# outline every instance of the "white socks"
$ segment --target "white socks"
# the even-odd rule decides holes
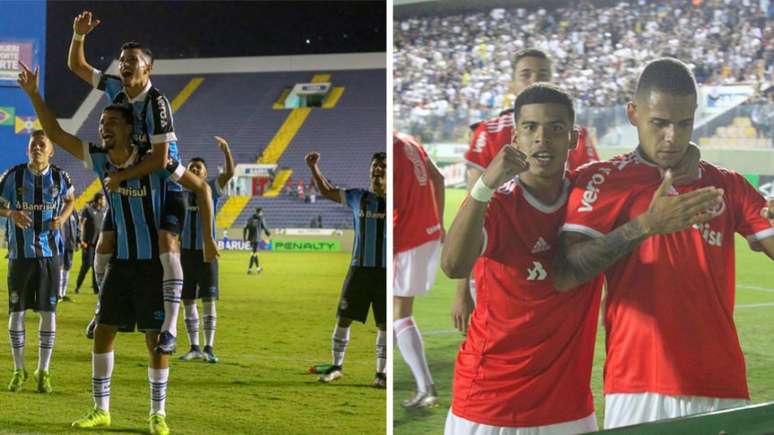
[[[165,405],[167,385],[169,373],[169,368],[157,369],[149,367],[148,370],[148,377],[151,389],[151,414],[158,414],[165,415]]]
[[[40,317],[39,330],[39,352],[38,369],[42,371],[48,371],[56,335],[56,315],[52,312],[43,312],[39,312]]]
[[[217,316],[215,302],[216,301],[212,300],[211,301],[203,302],[203,333],[205,342],[205,346],[212,347],[214,343],[215,332],[216,330]]]
[[[104,411],[109,412],[110,392],[111,379],[114,362],[114,352],[110,352],[101,354],[92,354],[93,394],[95,406]]]
[[[334,329],[332,340],[332,349],[333,365],[342,367],[347,346],[349,342],[350,332],[350,327],[344,328],[340,327],[337,323]]]
[[[189,305],[184,305],[185,315],[185,322],[187,333],[189,340],[191,346],[199,346],[199,318],[197,306],[196,302]]]
[[[160,258],[163,269],[163,280],[162,284],[163,288],[164,312],[165,315],[161,330],[168,331],[175,336],[177,335],[177,321],[182,290],[183,282],[183,272],[180,260],[180,253],[177,252],[161,253]]]
[[[433,383],[429,368],[426,359],[424,351],[423,342],[420,333],[415,324],[413,317],[406,317],[394,321],[394,331],[398,347],[405,361],[409,366],[415,378],[417,388],[417,392],[425,392]]]
[[[24,354],[25,338],[24,311],[20,311],[18,312],[11,312],[9,316],[9,321],[8,328],[11,347],[14,364],[14,369],[18,370],[24,368]]]
[[[378,329],[377,328],[376,350],[376,373],[385,373],[387,360],[386,359],[386,339],[387,335],[385,331]]]

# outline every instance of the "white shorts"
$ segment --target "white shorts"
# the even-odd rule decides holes
[[[440,260],[441,244],[439,240],[433,240],[414,248],[397,254],[394,258],[394,273],[393,296],[410,297],[422,295],[428,292],[433,285]]]
[[[471,277],[469,280],[469,284],[470,294],[473,302],[474,308],[476,305],[476,299],[477,295],[476,290],[476,284],[475,280]]]
[[[444,435],[569,435],[596,431],[598,430],[595,412],[583,418],[571,421],[542,426],[518,428],[512,427],[502,427],[476,423],[455,415],[450,408],[446,421]]]
[[[606,394],[605,402],[604,428],[607,429],[666,419],[686,416],[694,414],[746,406],[750,404],[749,400],[716,398],[696,396],[674,396],[651,393],[622,393],[620,394]]]

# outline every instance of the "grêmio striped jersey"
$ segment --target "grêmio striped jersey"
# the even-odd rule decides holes
[[[340,191],[342,203],[352,209],[354,221],[354,239],[351,266],[386,268],[386,205],[385,198],[381,197],[370,191],[362,189],[348,189]]]
[[[185,204],[186,210],[183,228],[181,236],[182,242],[182,249],[189,250],[203,250],[203,239],[202,235],[203,229],[202,223],[196,196],[192,191],[185,191]],[[208,181],[212,194],[213,209],[217,210],[219,202],[223,194],[223,189],[218,185],[217,177]],[[215,216],[213,216],[212,223],[213,239],[215,236]]]

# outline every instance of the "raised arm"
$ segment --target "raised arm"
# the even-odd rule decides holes
[[[528,169],[528,164],[525,160],[526,156],[511,145],[503,147],[484,173],[475,184],[469,196],[464,202],[454,220],[447,234],[442,251],[441,266],[444,272],[451,278],[467,278],[472,270],[474,263],[481,253],[483,238],[484,219],[488,204],[496,188],[520,173]]]
[[[196,176],[192,173],[186,170],[184,166],[176,162],[171,163],[177,166],[174,172],[178,182],[184,187],[194,192],[196,196],[197,204],[199,206],[202,225],[203,247],[204,262],[208,263],[214,261],[219,255],[217,250],[217,246],[213,238],[213,229],[212,225],[213,219],[213,206],[211,190],[207,182]]]
[[[56,116],[50,109],[44,101],[38,91],[39,67],[35,68],[34,72],[29,69],[24,63],[20,62],[21,70],[17,82],[29,97],[37,114],[46,135],[53,143],[59,146],[80,160],[85,159],[82,141],[76,137],[63,130],[57,120]]]
[[[94,68],[86,61],[84,48],[85,36],[100,24],[100,20],[93,17],[91,11],[85,11],[75,17],[73,24],[73,29],[74,33],[71,42],[68,54],[68,68],[80,78],[90,84],[92,84],[92,76]]]
[[[217,142],[219,147],[224,154],[225,162],[224,172],[218,175],[217,182],[221,189],[224,189],[229,181],[233,178],[235,171],[235,166],[232,154],[231,153],[229,145],[226,140],[218,136],[214,136]]]
[[[564,232],[560,238],[560,249],[554,257],[553,270],[554,285],[560,291],[567,291],[591,279],[605,270],[631,251],[649,236],[676,232],[710,220],[717,215],[705,212],[722,202],[723,190],[712,187],[707,187],[679,195],[669,195],[668,191],[674,181],[671,171],[667,171],[661,184],[654,194],[648,210],[634,219],[603,236],[593,238],[583,234]]]
[[[320,154],[316,152],[310,152],[305,157],[306,162],[312,173],[316,185],[322,196],[330,200],[341,203],[342,199],[340,194],[340,190],[335,188],[323,175],[318,165]]]

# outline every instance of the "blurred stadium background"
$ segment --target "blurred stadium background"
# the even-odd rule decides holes
[[[554,82],[569,89],[576,99],[577,124],[588,127],[602,160],[632,150],[637,144],[636,130],[627,123],[624,106],[632,92],[641,65],[664,54],[677,57],[691,65],[701,88],[693,140],[700,145],[703,159],[740,172],[765,195],[774,195],[774,5],[767,0],[683,0],[649,1],[586,0],[576,1],[537,0],[481,0],[474,2],[459,0],[394,0],[394,99],[393,112],[395,128],[419,138],[447,177],[446,226],[450,225],[462,198],[465,173],[463,155],[469,144],[470,125],[497,115],[511,103],[512,55],[521,48],[536,47],[547,51],[554,61]],[[395,354],[394,433],[440,433],[449,408],[454,361],[462,336],[454,329],[450,316],[455,284],[439,271],[432,293],[415,304],[415,317],[424,337],[429,364],[442,398],[440,409],[405,412],[399,403],[413,392],[413,378],[397,350]],[[767,258],[750,252],[745,240],[737,239],[737,309],[735,316],[748,366],[748,379],[754,404],[774,400],[774,358],[770,337],[774,330],[770,312],[774,307],[774,273]],[[601,378],[604,355],[604,332],[598,336],[592,384],[600,426],[603,412]],[[707,427],[691,433],[707,433]],[[661,427],[649,433],[665,433]]]
[[[348,266],[352,242],[352,214],[348,209],[321,198],[311,185],[311,176],[303,161],[306,151],[321,151],[321,168],[334,184],[344,187],[369,187],[370,155],[386,149],[386,7],[384,2],[339,2],[335,8],[319,2],[115,2],[3,1],[0,8],[0,171],[25,161],[28,133],[38,125],[32,106],[16,84],[17,60],[41,67],[41,89],[67,131],[98,144],[98,118],[107,101],[103,94],[89,87],[66,68],[74,16],[88,9],[103,22],[86,38],[86,59],[96,68],[115,73],[121,44],[134,39],[152,50],[156,59],[150,81],[170,99],[182,158],[204,157],[212,177],[222,171],[223,156],[212,138],[216,134],[229,140],[238,171],[217,211],[217,239],[231,238],[222,248],[219,355],[223,364],[192,372],[187,365],[173,363],[169,405],[170,427],[177,433],[308,433],[312,424],[325,433],[362,432],[385,425],[385,391],[359,388],[372,382],[374,369],[374,325],[354,327],[348,374],[341,386],[318,386],[314,377],[302,375],[311,364],[330,360],[330,337],[339,290]],[[90,342],[81,335],[95,300],[90,291],[74,304],[59,305],[60,333],[52,366],[56,396],[47,399],[25,392],[15,408],[0,410],[0,433],[7,428],[59,433],[89,407]],[[263,275],[244,277],[249,256],[235,251],[250,249],[241,242],[243,226],[256,207],[262,207],[273,237],[262,245]],[[79,210],[100,188],[93,173],[64,151],[58,149],[52,161],[70,173],[75,186]],[[147,386],[140,369],[128,382],[136,389],[133,412],[146,413]],[[133,347],[139,336],[120,338],[117,371],[122,369],[121,354],[145,355],[141,347]],[[219,400],[216,416],[204,412],[195,398]],[[11,369],[7,334],[0,334],[0,345]],[[35,357],[37,341],[29,336],[27,359]],[[188,346],[181,319],[178,351]],[[0,279],[0,301],[7,301],[6,279]],[[51,409],[60,409],[54,421],[44,421]],[[36,317],[28,315],[28,331],[35,331]],[[188,391],[182,384],[185,378],[198,379]],[[29,417],[13,416],[22,409],[31,409]],[[230,384],[222,393],[210,393],[223,384]],[[191,403],[175,398],[191,394]],[[26,421],[38,417],[40,427]],[[116,401],[122,397],[115,386]],[[211,386],[208,379],[220,378]]]

